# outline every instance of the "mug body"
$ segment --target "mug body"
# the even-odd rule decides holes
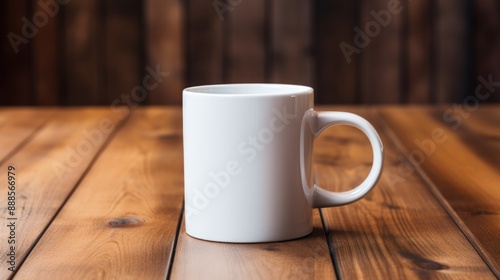
[[[304,86],[271,84],[230,84],[193,87],[183,90],[183,113],[186,233],[194,237],[206,240],[226,242],[269,242],[299,238],[312,232],[312,207],[305,195],[301,177],[300,156],[301,126],[303,117],[306,111],[313,107],[313,89]]]

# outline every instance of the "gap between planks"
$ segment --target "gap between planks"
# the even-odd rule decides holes
[[[422,180],[435,198],[457,226],[489,268],[496,277],[500,279],[500,271],[497,271],[486,253],[483,249],[475,240],[473,234],[452,207],[443,196],[435,184],[419,165],[415,165],[412,161],[407,161],[415,170],[416,175]],[[371,109],[367,112],[372,115],[381,126],[388,137],[398,150],[405,156],[409,154],[409,150],[404,145],[387,123],[380,115],[377,109]]]
[[[24,139],[2,158],[0,160],[0,166],[4,164],[18,152],[28,144],[38,133],[46,124],[56,113],[50,113],[46,118],[45,120],[44,120],[29,133]]]
[[[327,230],[327,226],[325,220],[324,214],[323,212],[323,208],[319,208],[319,211],[322,227],[325,235],[330,256],[333,266],[334,271],[336,278],[336,279],[341,280],[342,278],[340,274],[340,268],[338,264],[337,258],[335,256],[334,252],[335,250],[333,244],[333,239],[330,233],[331,232]]]
[[[173,242],[172,243],[172,247],[170,253],[170,258],[168,262],[166,275],[166,279],[170,279],[175,259],[175,254],[177,247],[178,242],[181,231],[182,219],[183,221],[185,205],[184,200],[183,201],[179,215],[176,231]]]
[[[18,152],[28,144],[37,134],[45,124],[46,124],[47,120],[41,124],[37,127],[16,146],[1,159],[0,160],[0,165],[4,164]]]
[[[104,150],[109,144],[114,137],[116,133],[120,130],[129,118],[132,112],[122,119],[118,121],[118,123],[111,133],[107,137],[85,169],[68,194],[61,204],[52,217],[47,223],[38,236],[27,250],[25,256],[19,261],[17,269],[7,278],[12,279],[16,276],[17,272],[21,269],[25,261],[30,255],[33,249],[35,248],[39,241],[44,235],[49,227],[59,214],[80,184],[83,179],[84,179]],[[54,113],[47,118],[36,130],[37,132],[49,121],[54,117],[57,117],[58,113]],[[32,138],[36,135],[33,132],[28,138]],[[3,163],[0,159],[0,165]],[[25,142],[28,143],[29,141]]]
[[[126,276],[130,277],[131,274],[155,276],[160,279],[165,279],[168,265],[169,253],[178,223],[177,219],[182,205],[182,199],[178,201],[178,189],[162,187],[165,183],[179,185],[180,179],[179,174],[181,162],[174,160],[179,158],[180,131],[179,112],[165,109],[149,109],[137,110],[120,129],[93,165],[89,172],[28,257],[16,277],[30,279],[37,275],[42,277],[61,278],[63,274],[105,276],[111,277]],[[167,239],[169,244],[161,244],[149,250],[140,242],[124,243],[120,241],[137,232],[140,239],[157,245]],[[178,203],[172,207],[162,202],[163,194],[168,198],[174,198]],[[174,133],[164,131],[161,122],[167,122]],[[158,214],[167,215],[172,212],[171,218],[157,220]],[[155,169],[156,163],[165,163],[166,170]],[[153,200],[151,207],[145,207],[140,203],[149,201]],[[115,173],[109,174],[106,166],[114,166]],[[156,153],[157,148],[166,148],[166,153]],[[148,178],[143,187],[144,180],[136,174],[143,174]],[[123,153],[124,147],[130,147],[132,151],[128,153]],[[170,230],[165,234],[164,225],[170,226]],[[122,171],[133,172],[121,177]],[[95,193],[100,190],[104,191],[96,198]],[[140,256],[151,258],[145,263],[140,263],[146,260]],[[116,203],[109,205],[109,197]],[[144,230],[154,235],[144,235]],[[109,238],[109,233],[119,239]],[[131,214],[145,217],[134,218]],[[112,186],[103,188],[99,185]],[[83,222],[79,218],[88,219]],[[122,259],[133,260],[128,262]],[[151,268],[150,264],[157,265]],[[157,118],[161,123],[156,123]],[[167,238],[161,238],[166,234]]]

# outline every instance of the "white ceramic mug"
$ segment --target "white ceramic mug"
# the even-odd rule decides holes
[[[318,207],[328,207],[344,205],[357,201],[370,191],[379,179],[383,163],[383,146],[375,129],[364,119],[357,115],[344,112],[317,112],[313,110],[313,89],[305,86],[277,84],[226,84],[191,87],[183,90],[183,115],[186,231],[191,236],[205,240],[225,242],[268,242],[286,240],[302,237],[312,232],[312,209]],[[313,140],[324,128],[339,124],[347,124],[359,128],[369,139],[373,152],[373,164],[368,176],[359,186],[347,192],[330,192],[315,185],[312,173],[312,150]]]

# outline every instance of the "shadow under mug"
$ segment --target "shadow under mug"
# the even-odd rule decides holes
[[[345,112],[316,112],[313,108],[314,101],[312,88],[298,85],[272,84],[223,84],[185,88],[183,94],[184,169],[186,232],[193,237],[211,241],[244,243],[281,241],[302,237],[312,232],[312,208],[330,207],[348,204],[359,200],[374,187],[380,176],[383,163],[383,145],[373,126],[360,116]],[[366,179],[358,186],[351,190],[343,192],[329,192],[314,183],[312,168],[312,150],[314,138],[326,127],[345,123],[360,129],[369,139],[373,152],[373,165]]]

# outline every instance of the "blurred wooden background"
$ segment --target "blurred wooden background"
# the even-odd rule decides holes
[[[309,85],[315,87],[317,104],[439,103],[464,102],[467,96],[473,96],[480,76],[500,82],[500,1],[494,0],[401,0],[399,13],[391,14],[391,20],[386,27],[372,23],[371,29],[365,29],[370,22],[376,22],[372,12],[378,13],[400,2],[395,0],[319,0],[313,1],[285,0],[56,0],[4,0],[0,3],[2,39],[0,105],[106,105],[126,103],[128,98],[143,104],[181,104],[181,89],[192,85],[241,82],[273,82]],[[340,47],[342,42],[355,46],[356,27],[373,35],[367,45],[351,55],[349,64]],[[152,69],[168,73],[157,86],[142,90],[143,79]],[[500,101],[500,87],[496,86],[490,96],[481,102]]]

